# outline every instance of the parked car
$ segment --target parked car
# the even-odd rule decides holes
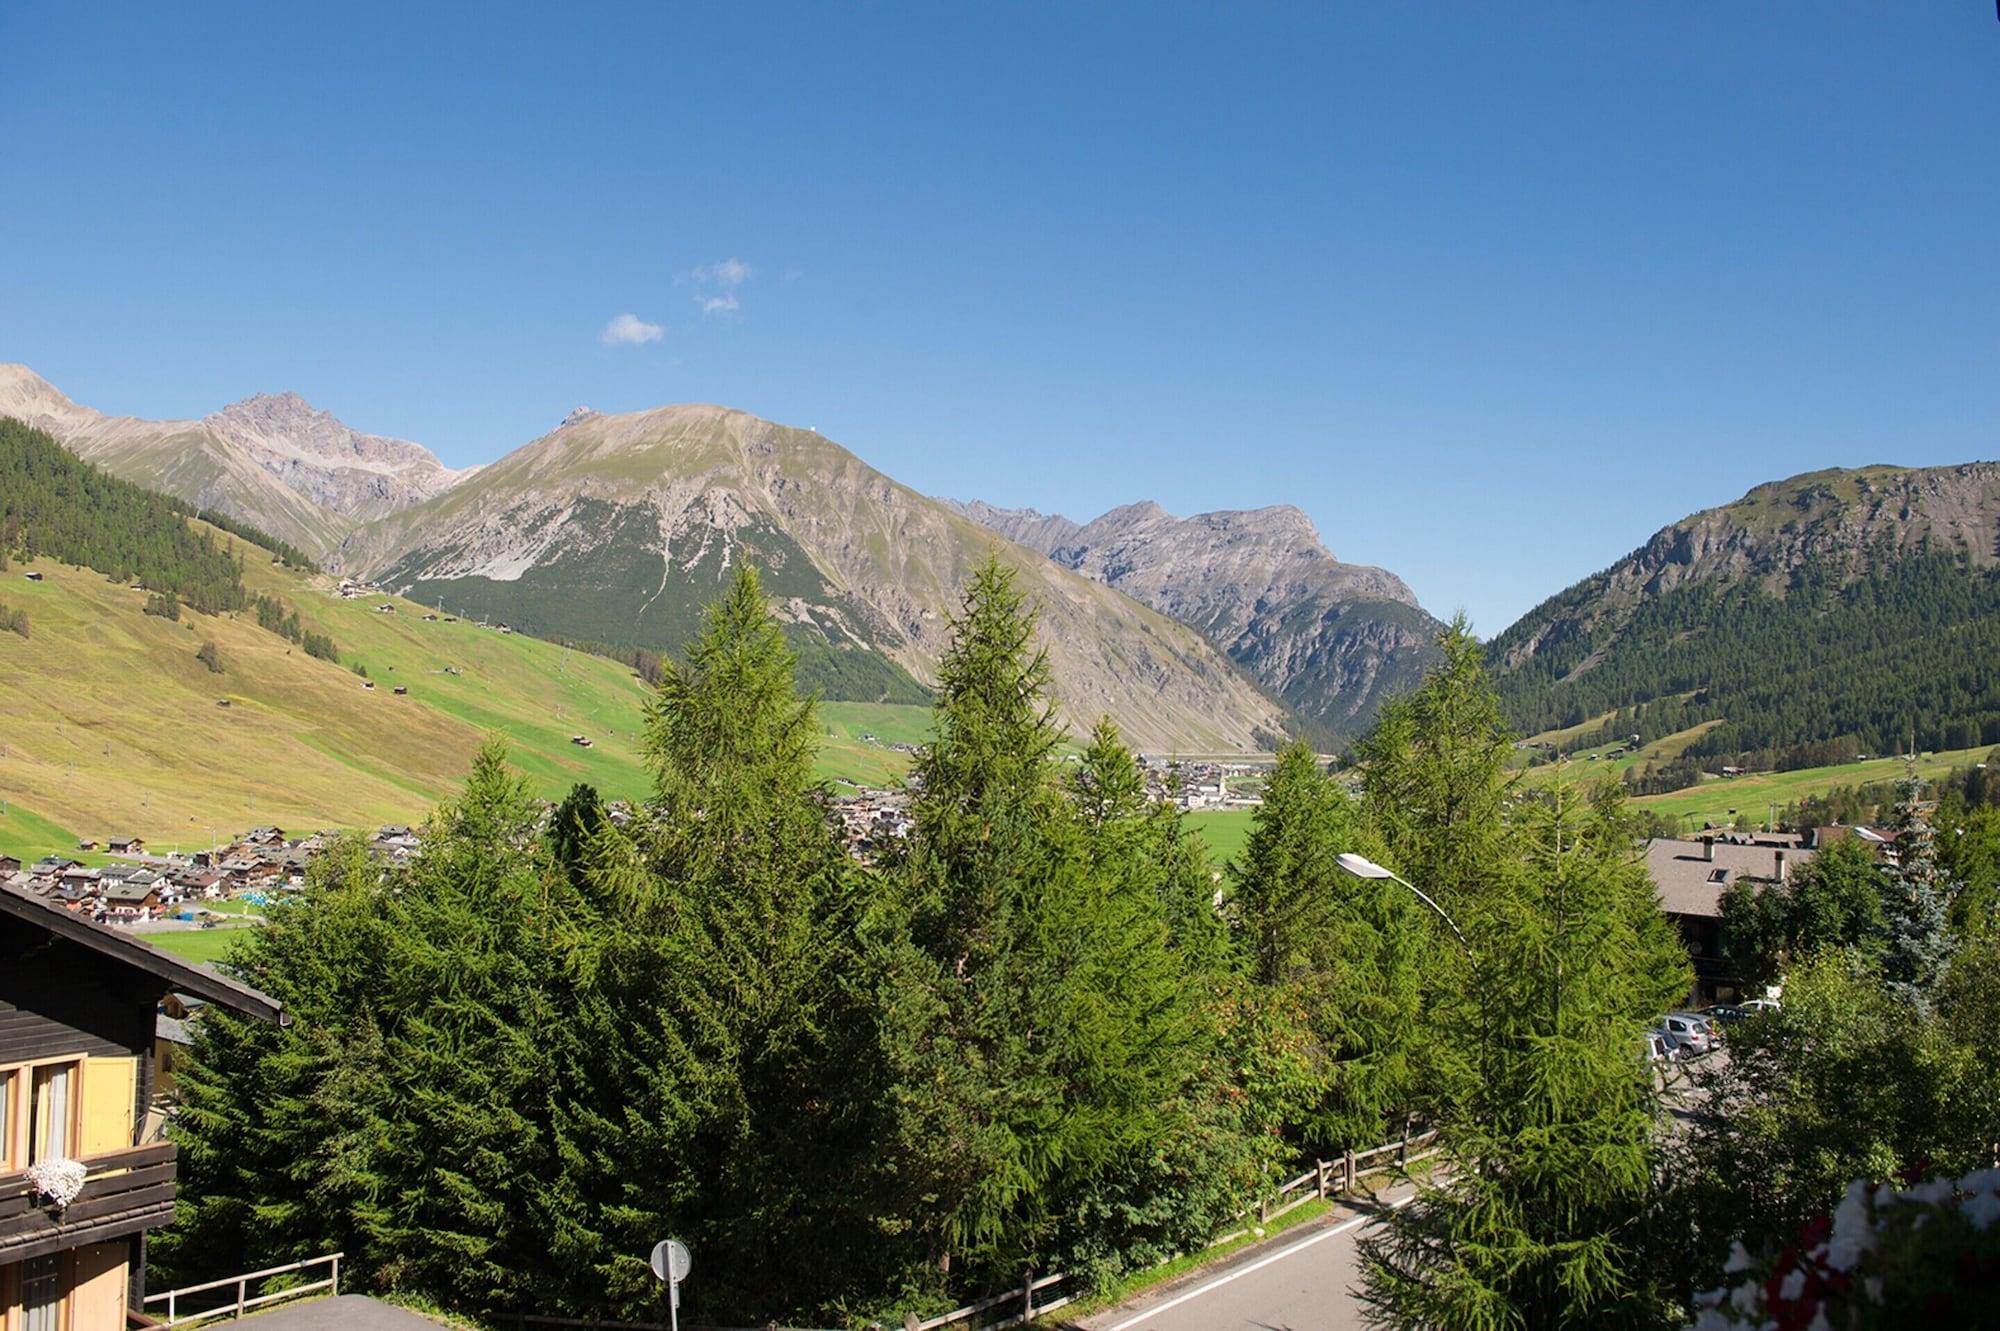
[[[1715,1004],[1702,1009],[1700,1015],[1713,1027],[1733,1025],[1745,1019],[1749,1014],[1741,1007],[1730,1004]]]
[[[1739,1005],[1746,1016],[1759,1015],[1768,1012],[1775,1012],[1780,1010],[1781,1005],[1778,999],[1751,999]]]
[[[1656,1028],[1646,1031],[1646,1057],[1648,1062],[1672,1062],[1676,1060],[1678,1053],[1671,1041],[1662,1030]]]
[[[1683,1012],[1670,1014],[1663,1020],[1662,1027],[1677,1050],[1689,1055],[1699,1056],[1708,1052],[1714,1046],[1714,1032],[1700,1015]]]

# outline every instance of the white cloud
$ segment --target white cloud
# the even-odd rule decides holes
[[[618,314],[608,322],[601,334],[601,341],[605,346],[636,345],[658,341],[663,337],[664,330],[661,325],[643,321],[634,314],[628,312]]]
[[[718,262],[699,266],[693,270],[692,276],[697,283],[714,286],[726,290],[740,285],[754,276],[755,269],[744,261],[733,257]]]
[[[698,296],[694,299],[704,315],[713,315],[733,313],[739,310],[739,302],[735,294],[726,292],[719,295]]]

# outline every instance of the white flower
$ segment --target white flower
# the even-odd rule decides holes
[[[1723,1269],[1725,1273],[1731,1274],[1750,1269],[1754,1264],[1743,1243],[1739,1240],[1732,1242],[1731,1250]]]
[[[1954,1195],[1954,1187],[1951,1180],[1939,1178],[1901,1194],[1901,1199],[1930,1205],[1934,1205],[1951,1199]]]
[[[1779,1292],[1781,1298],[1788,1302],[1797,1300],[1804,1290],[1806,1277],[1805,1271],[1801,1268],[1794,1268],[1781,1283]]]
[[[27,1180],[32,1190],[50,1199],[59,1210],[67,1207],[82,1190],[88,1175],[87,1167],[78,1161],[61,1157],[51,1157],[30,1166],[26,1173]]]
[[[1845,1197],[1834,1213],[1826,1254],[1828,1264],[1840,1272],[1852,1271],[1863,1255],[1875,1250],[1877,1242],[1867,1201],[1868,1190],[1865,1182],[1858,1180],[1850,1184]]]

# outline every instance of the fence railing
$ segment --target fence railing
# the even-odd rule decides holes
[[[1255,1208],[1238,1213],[1236,1220],[1247,1220],[1254,1212],[1261,1226],[1310,1202],[1355,1192],[1365,1177],[1407,1167],[1441,1152],[1433,1129],[1359,1152],[1348,1151],[1338,1160],[1315,1160],[1310,1168],[1281,1184],[1272,1194],[1259,1200]],[[1067,1290],[1051,1295],[1052,1288],[1070,1281],[1067,1272],[1025,1279],[1022,1286],[927,1319],[905,1318],[905,1331],[930,1331],[973,1324],[984,1315],[997,1316],[999,1320],[978,1323],[978,1331],[999,1331],[1026,1323],[1071,1303],[1082,1292]],[[1252,1229],[1246,1226],[1212,1238],[1207,1246],[1213,1247],[1251,1235]]]
[[[156,1324],[165,1328],[173,1328],[224,1317],[241,1318],[246,1311],[268,1304],[324,1290],[337,1295],[340,1263],[345,1253],[336,1252],[314,1258],[146,1296],[143,1301],[144,1307],[165,1304],[165,1320]],[[328,1268],[328,1273],[318,1280],[306,1281],[255,1295],[248,1294],[251,1283],[323,1266]],[[180,1302],[189,1297],[226,1289],[234,1286],[234,1300],[224,1298],[203,1309],[182,1313]]]
[[[1347,1151],[1338,1160],[1315,1160],[1310,1168],[1282,1183],[1255,1206],[1234,1216],[1239,1222],[1255,1215],[1259,1224],[1268,1223],[1312,1201],[1355,1192],[1363,1179],[1417,1163],[1441,1152],[1433,1129],[1362,1151]],[[935,1331],[955,1327],[991,1331],[1020,1326],[1072,1303],[1082,1292],[1066,1288],[1072,1278],[1065,1272],[1036,1277],[1029,1273],[1020,1286],[928,1318],[906,1315],[903,1331]],[[665,1323],[512,1314],[502,1316],[501,1323],[517,1328],[593,1328],[597,1331],[669,1331]],[[1248,1236],[1253,1231],[1247,1226],[1212,1238],[1207,1246],[1212,1247]],[[699,1328],[683,1322],[683,1331],[785,1331],[781,1328]],[[237,1279],[252,1280],[275,1272],[262,1272]],[[286,1291],[281,1297],[319,1285]],[[168,1327],[175,1325],[170,1313]]]
[[[159,1223],[171,1218],[176,1192],[176,1149],[171,1143],[155,1143],[92,1156],[83,1162],[87,1172],[82,1189],[60,1210],[34,1191],[25,1171],[0,1171],[0,1267],[36,1254],[88,1241],[92,1227],[108,1221]]]

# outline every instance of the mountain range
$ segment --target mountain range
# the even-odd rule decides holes
[[[0,411],[43,429],[107,470],[260,526],[336,568],[468,615],[504,621],[522,631],[625,648],[678,649],[736,561],[756,562],[787,623],[805,682],[835,699],[906,701],[923,698],[968,573],[990,550],[1014,569],[1038,608],[1066,719],[1075,729],[1108,712],[1136,745],[1153,752],[1237,752],[1262,748],[1298,724],[1289,710],[1188,625],[1022,547],[884,475],[823,436],[720,407],[692,405],[613,415],[578,410],[553,430],[485,467],[453,472],[420,445],[356,432],[290,394],[252,398],[197,421],[155,422],[107,416],[76,404],[24,366],[0,367]]]
[[[1430,659],[1440,623],[1423,610],[1403,580],[1380,568],[1343,563],[1327,550],[1307,514],[1290,505],[1176,517],[1149,500],[1116,508],[1083,525],[1064,517],[974,501],[954,505],[968,516],[1067,568],[1118,590],[1197,629],[1331,741],[1364,730],[1383,700],[1413,685]]]
[[[1693,758],[1740,754],[1752,765],[1800,766],[1874,753],[2000,743],[2000,463],[1976,462],[1928,468],[1882,466],[1819,471],[1757,486],[1740,499],[1666,526],[1620,561],[1548,599],[1494,639],[1489,651],[1511,718],[1524,733],[1585,725],[1607,735],[1675,733],[1697,725],[1703,732],[1683,750]]]
[[[556,639],[669,652],[683,645],[734,564],[747,559],[763,569],[808,683],[833,700],[908,702],[924,698],[968,572],[991,551],[1014,570],[1037,605],[1068,725],[1079,730],[1108,712],[1146,752],[1245,752],[1294,732],[1337,746],[1422,673],[1438,625],[1394,573],[1336,559],[1305,514],[1288,505],[1177,517],[1146,501],[1089,520],[925,497],[821,435],[718,406],[684,405],[610,415],[579,408],[550,431],[485,466],[454,471],[417,443],[359,432],[290,393],[254,396],[193,421],[148,421],[80,407],[24,366],[0,365],[0,415],[23,418],[109,471],[251,523],[341,570],[454,612]],[[1491,641],[1488,656],[1510,719],[1522,733],[1682,735],[1690,762],[1731,753],[1782,766],[1843,753],[2000,742],[2000,463],[1828,470],[1770,483],[1662,529],[1625,557],[1547,600]]]

